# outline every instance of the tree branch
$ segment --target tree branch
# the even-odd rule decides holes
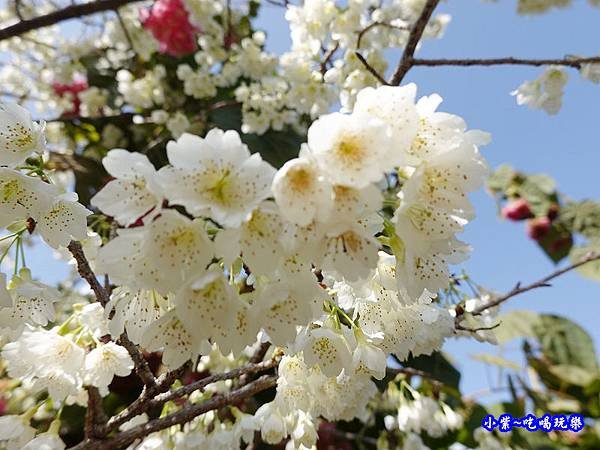
[[[157,382],[157,388],[144,391],[141,396],[124,410],[110,419],[106,426],[105,434],[108,434],[122,424],[145,411],[160,406],[169,401],[177,399],[190,394],[195,391],[202,390],[208,385],[215,382],[239,377],[245,374],[262,372],[274,367],[278,364],[278,360],[271,360],[256,364],[251,364],[226,372],[212,375],[182,387],[171,392],[166,392],[173,381],[168,382],[169,374],[166,374],[165,379],[161,377]]]
[[[128,352],[132,358],[135,368],[135,372],[147,388],[154,387],[156,384],[156,380],[146,360],[136,344],[129,339],[125,330],[119,338],[119,344],[123,346]]]
[[[339,47],[339,42],[336,42],[334,47],[333,47],[324,55],[324,59],[323,60],[320,64],[320,72],[323,76],[327,71],[327,64],[328,64]]]
[[[77,269],[80,276],[87,282],[94,293],[99,303],[104,307],[105,307],[109,300],[109,297],[106,291],[98,281],[86,258],[80,243],[76,241],[71,241],[67,247],[73,256],[77,264]]]
[[[124,447],[139,438],[145,437],[154,432],[168,428],[175,425],[185,424],[194,418],[209,411],[221,408],[225,406],[237,403],[267,389],[274,387],[277,381],[275,376],[264,375],[252,382],[235,390],[223,394],[217,395],[206,401],[198,404],[192,404],[162,418],[155,419],[122,432],[109,439],[101,440],[87,440],[70,449],[73,450],[113,450]]]
[[[510,65],[523,65],[534,66],[553,65],[566,66],[580,69],[582,64],[591,63],[600,63],[600,57],[568,57],[556,59],[526,59],[510,57],[502,57],[500,58],[454,59],[412,59],[412,66],[460,66],[464,67],[477,66]]]
[[[389,84],[377,70],[369,64],[365,57],[357,51],[355,53],[356,56],[359,60],[365,67],[378,81],[384,85],[389,85]]]
[[[13,25],[0,29],[0,41],[10,38],[18,36],[30,31],[50,26],[66,20],[72,19],[110,10],[114,10],[127,4],[141,1],[139,0],[97,0],[92,2],[72,5],[50,13],[30,19],[20,21]]]
[[[170,387],[178,378],[182,377],[186,370],[192,365],[189,361],[179,368],[169,372],[165,373],[158,377],[155,386],[145,387],[139,397],[126,408],[108,420],[105,429],[101,431],[105,435],[111,432],[124,423],[136,416],[148,410],[147,405],[156,395],[166,392]]]
[[[271,369],[277,366],[279,362],[277,359],[270,360],[255,364],[251,364],[223,373],[217,373],[187,385],[180,387],[174,391],[165,393],[157,396],[149,401],[150,408],[159,406],[165,403],[190,394],[198,390],[202,390],[208,385],[216,382],[239,377],[243,375],[261,372]]]
[[[389,84],[396,86],[400,84],[403,78],[411,67],[412,67],[414,59],[413,57],[419,42],[434,11],[440,0],[427,0],[419,17],[414,24],[410,32],[408,40],[401,59],[394,74],[391,78]]]
[[[94,293],[96,298],[104,308],[110,299],[108,293],[100,283],[91,268],[84,253],[80,243],[76,241],[71,241],[67,247],[76,261],[78,272],[82,278],[86,280]],[[155,379],[153,374],[149,367],[147,362],[136,345],[128,339],[126,331],[119,338],[119,343],[128,351],[134,362],[136,372],[146,386],[151,386],[155,384]]]
[[[556,271],[541,279],[525,286],[518,282],[512,290],[505,294],[497,297],[482,305],[474,309],[471,313],[474,316],[480,315],[485,311],[501,304],[513,297],[531,290],[543,287],[547,287],[551,286],[548,282],[564,274],[593,261],[600,261],[600,254],[594,253],[590,253],[579,261]],[[455,319],[455,328],[460,330],[473,331],[491,329],[495,327],[485,327],[473,330],[463,327],[460,323],[465,313],[464,309],[460,308],[457,312]]]
[[[386,22],[375,21],[371,23],[360,31],[359,30],[357,40],[356,47],[358,51],[361,46],[362,40],[365,34],[371,30],[376,27],[384,27],[397,30],[404,31],[408,31],[408,27],[394,25]]]
[[[88,400],[84,423],[84,434],[86,438],[91,439],[100,437],[99,428],[104,426],[106,419],[102,405],[102,399],[97,388],[92,386],[86,386],[88,396]]]

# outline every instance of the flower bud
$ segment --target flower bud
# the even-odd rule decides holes
[[[527,228],[527,233],[530,238],[537,241],[541,240],[545,236],[547,235],[550,230],[551,226],[551,220],[547,217],[544,216],[528,221]]]
[[[510,220],[517,221],[523,220],[532,217],[533,215],[527,202],[525,199],[518,199],[511,202],[502,208],[501,215],[505,218]]]

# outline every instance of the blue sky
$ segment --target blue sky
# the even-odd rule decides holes
[[[441,109],[463,116],[471,127],[492,132],[493,142],[482,150],[493,168],[506,161],[523,171],[547,173],[556,179],[560,190],[573,199],[600,198],[600,94],[600,86],[581,79],[577,71],[571,69],[562,111],[556,117],[517,106],[510,94],[523,80],[536,78],[541,70],[537,68],[507,66],[486,68],[417,68],[410,71],[404,82],[416,81],[421,95],[437,92],[445,99]],[[516,1],[506,0],[496,3],[473,0],[452,0],[441,5],[438,11],[452,14],[452,20],[443,39],[427,41],[418,53],[419,57],[561,57],[568,54],[592,56],[600,54],[600,10],[580,1],[570,8],[534,17],[524,17],[516,15]],[[518,281],[533,281],[554,270],[554,266],[527,237],[522,223],[510,223],[498,219],[493,199],[483,191],[472,196],[478,216],[461,237],[474,247],[472,257],[463,267],[479,284],[498,291],[507,291]],[[578,322],[595,338],[596,346],[600,349],[600,329],[597,325],[600,312],[600,285],[572,273],[557,280],[553,287],[528,293],[512,300],[504,310],[527,309],[561,314]],[[463,372],[462,391],[469,393],[486,389],[491,372],[481,363],[472,361],[469,355],[476,353],[493,353],[499,351],[495,347],[461,339],[445,346]],[[268,49],[279,53],[289,46],[289,35],[282,8],[265,5],[257,26],[267,31]],[[48,280],[59,278],[67,270],[63,265],[47,264],[48,251],[38,246],[27,259],[34,273]],[[516,344],[508,345],[506,355],[518,355]],[[401,55],[398,51],[389,53],[394,62]]]

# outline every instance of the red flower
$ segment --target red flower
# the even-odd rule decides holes
[[[194,52],[196,48],[196,41],[195,34],[200,30],[189,22],[189,16],[181,0],[159,0],[150,8],[140,10],[140,17],[143,27],[151,32],[154,37],[159,43],[159,52],[173,56],[182,56]]]
[[[527,233],[530,238],[534,240],[538,241],[547,235],[550,230],[551,226],[551,220],[547,217],[539,217],[535,219],[528,221],[527,226]]]
[[[532,217],[533,215],[528,204],[526,200],[522,199],[518,199],[511,202],[502,208],[502,216],[507,219],[515,221],[523,220]]]
[[[70,96],[72,103],[72,107],[62,113],[65,116],[75,116],[79,115],[81,102],[78,95],[82,91],[87,90],[89,86],[86,79],[79,77],[67,84],[55,82],[52,85],[54,92],[61,98],[66,95]]]

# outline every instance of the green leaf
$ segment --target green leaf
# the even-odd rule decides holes
[[[549,366],[549,371],[556,377],[573,385],[584,387],[592,382],[598,374],[598,372],[576,366],[563,364]]]
[[[517,371],[522,367],[518,364],[513,361],[511,361],[496,355],[484,354],[474,354],[469,356],[475,360],[483,362],[489,364]]]
[[[547,175],[541,174],[537,174],[535,175],[531,175],[527,177],[526,183],[534,185],[540,191],[548,195],[552,195],[555,193],[556,185],[555,181]]]
[[[439,380],[448,385],[458,389],[460,382],[460,373],[446,357],[442,352],[435,352],[430,355],[421,355],[417,357],[410,357],[402,363],[407,367],[411,367],[431,374],[435,379]]]
[[[573,240],[572,236],[560,223],[554,222],[549,231],[542,239],[538,241],[538,244],[548,257],[555,263],[557,263],[569,255],[569,253],[573,245]]]
[[[532,311],[522,310],[512,311],[499,316],[500,326],[493,330],[500,344],[504,344],[516,338],[535,338],[534,326],[540,319],[538,314]]]
[[[591,252],[600,253],[600,239],[595,239],[584,246],[574,247],[571,251],[569,255],[570,260],[574,263],[585,257]],[[600,261],[591,261],[577,268],[576,271],[583,276],[596,281],[600,281]]]
[[[487,183],[488,189],[495,193],[504,193],[509,187],[513,182],[516,176],[517,176],[517,172],[509,165],[503,164],[498,167],[488,178]]]
[[[543,354],[554,364],[561,364],[572,365],[587,369],[596,370],[597,366],[596,354],[592,338],[579,325],[568,319],[554,315],[547,315],[545,314],[540,316],[540,320],[534,324],[533,329],[537,338],[541,345]]]
[[[571,202],[564,205],[560,211],[560,220],[573,232],[580,233],[584,236],[590,239],[600,238],[600,203],[593,201],[586,200],[581,202]]]
[[[552,180],[548,181],[544,175],[533,175],[531,176],[527,176],[519,188],[519,193],[528,203],[535,216],[541,217],[546,215],[551,205],[556,202],[556,197],[553,192],[547,192],[548,189]]]

